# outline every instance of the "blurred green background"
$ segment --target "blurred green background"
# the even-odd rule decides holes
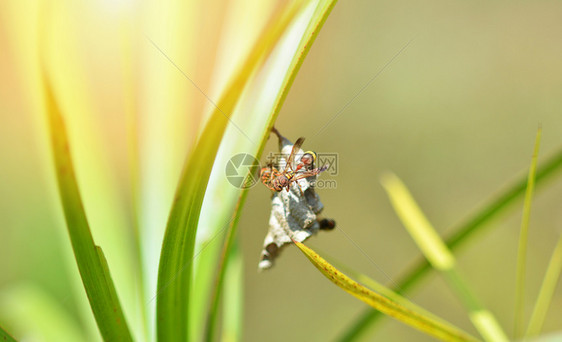
[[[336,220],[339,228],[309,239],[309,245],[321,253],[389,285],[421,254],[395,215],[378,180],[383,171],[394,171],[406,184],[441,235],[450,234],[452,227],[513,181],[526,174],[530,161],[537,127],[542,124],[543,134],[539,162],[562,146],[562,3],[558,1],[451,2],[447,1],[339,1],[302,66],[275,127],[292,140],[305,135],[305,148],[339,155],[337,189],[318,190],[326,208],[323,214]],[[25,82],[21,81],[17,65],[22,62],[14,51],[19,42],[15,38],[7,11],[0,26],[0,194],[0,324],[24,303],[8,304],[16,291],[32,287],[72,315],[89,315],[71,251],[55,189],[46,138],[29,105]],[[330,340],[340,335],[367,307],[325,280],[294,247],[286,248],[272,270],[258,274],[257,265],[269,218],[269,190],[259,184],[251,190],[239,224],[245,264],[245,341]],[[512,332],[515,295],[515,264],[522,203],[518,204],[459,251],[460,268],[484,304],[493,312],[507,332]],[[538,189],[532,207],[529,243],[525,315],[528,319],[550,255],[562,228],[562,178],[558,177]],[[463,307],[434,272],[406,296],[432,312],[476,335]],[[118,106],[110,101],[96,104],[101,114],[94,133],[106,122],[115,122],[115,128],[103,133],[108,165],[99,168],[117,167],[118,190],[127,188],[119,150],[125,143],[113,144],[121,139]],[[428,337],[388,318],[377,330],[370,330],[363,340],[402,341],[430,341]],[[114,66],[92,81],[98,99],[119,101],[109,81]],[[559,284],[543,331],[559,330],[562,311],[562,284]],[[270,139],[264,153],[277,150],[276,140]],[[188,131],[193,135],[200,120],[194,119]],[[197,94],[190,84],[183,84],[193,97]],[[172,133],[170,144],[181,145]],[[92,331],[91,323],[79,323]],[[86,73],[95,74],[100,65]]]
[[[379,182],[381,173],[390,169],[403,179],[431,221],[442,235],[500,190],[527,172],[538,125],[543,126],[543,137],[539,161],[562,146],[562,38],[561,3],[554,1],[524,2],[455,2],[443,1],[351,2],[341,1],[336,6],[304,65],[275,126],[290,138],[307,137],[304,148],[339,153],[339,174],[335,177],[337,190],[318,190],[326,207],[324,214],[337,220],[338,229],[308,240],[312,247],[388,285],[421,254],[396,217]],[[268,217],[267,189],[261,187],[252,190],[240,223],[246,262],[248,317],[246,332],[249,340],[281,341],[306,336],[316,341],[331,340],[365,309],[363,303],[354,300],[327,281],[307,262],[296,248],[287,248],[271,272],[256,274],[255,270]],[[517,205],[459,252],[460,266],[476,292],[508,332],[512,331],[515,288],[515,261],[522,203]],[[528,318],[550,255],[562,228],[562,181],[558,179],[539,189],[533,203],[529,241],[526,314]],[[476,334],[458,300],[452,295],[439,276],[432,274],[407,297],[433,312]],[[364,340],[419,341],[430,339],[387,318],[380,330],[367,336]],[[562,304],[562,288],[560,284],[545,326],[545,331],[559,330]],[[363,90],[365,85],[411,40],[410,44]],[[266,151],[276,148],[272,138]],[[364,256],[355,243],[369,255]]]

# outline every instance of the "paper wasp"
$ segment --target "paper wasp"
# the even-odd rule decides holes
[[[327,165],[320,168],[314,168],[314,164],[316,160],[317,156],[315,152],[309,151],[305,152],[301,157],[299,163],[295,166],[293,166],[295,157],[306,138],[300,137],[295,143],[289,156],[287,159],[285,167],[283,171],[278,170],[271,164],[261,169],[260,173],[260,177],[264,185],[274,191],[281,191],[285,188],[289,192],[290,184],[304,178],[315,176],[324,171],[329,167]],[[285,138],[274,128],[272,128],[272,132],[276,134],[282,142]]]

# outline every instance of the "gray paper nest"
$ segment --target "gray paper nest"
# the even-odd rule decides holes
[[[322,229],[328,230],[335,228],[335,221],[327,219],[320,219],[318,216],[324,207],[313,186],[317,176],[313,176],[290,183],[290,191],[284,190],[273,193],[271,201],[272,206],[268,232],[264,240],[264,246],[258,266],[259,270],[263,270],[271,268],[282,247],[292,242],[291,238],[296,241],[302,242]],[[289,140],[278,134],[281,155],[278,161],[277,169],[281,171],[285,169],[287,160],[292,151],[293,145]],[[300,148],[296,153],[293,166],[297,165],[304,153]]]

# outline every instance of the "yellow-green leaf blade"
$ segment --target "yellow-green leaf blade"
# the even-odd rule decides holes
[[[431,317],[436,320],[440,320],[440,319],[428,311],[421,307],[415,304],[406,298],[401,296],[387,287],[366,275],[356,271],[349,267],[340,263],[328,260],[333,266],[346,273],[353,279],[374,291],[403,306],[411,310],[428,317]]]
[[[562,237],[560,237],[551,258],[544,277],[543,281],[530,321],[526,334],[526,338],[530,337],[534,337],[540,334],[544,320],[546,316],[549,307],[552,301],[553,296],[562,271]]]
[[[225,273],[225,284],[229,285],[224,287],[223,324],[222,334],[220,341],[227,342],[232,342],[243,341],[242,334],[244,304],[243,267],[243,259],[240,247],[239,238],[235,238],[234,244],[229,252],[229,258],[228,266]]]
[[[424,315],[413,311],[385,297],[370,290],[343,274],[312,250],[303,244],[295,241],[295,243],[298,247],[318,270],[335,284],[350,294],[369,305],[385,314],[395,318],[400,321],[444,341],[478,341],[473,337],[451,325]]]
[[[50,83],[45,74],[44,79],[44,88],[53,154],[60,195],[71,242],[82,280],[93,312],[100,331],[105,340],[118,341],[133,341],[121,308],[113,282],[105,258],[101,257],[100,249],[94,243],[83,206],[75,175],[65,126]]]
[[[248,150],[259,159],[262,153],[271,129],[289,91],[298,71],[313,43],[318,35],[323,24],[326,20],[337,1],[333,0],[321,0],[316,3],[310,2],[314,7],[312,13],[309,17],[299,17],[298,24],[303,22],[307,24],[301,34],[299,31],[300,40],[294,45],[286,42],[282,47],[284,52],[290,54],[290,63],[278,66],[283,72],[284,76],[277,88],[273,87],[266,87],[261,89],[276,88],[262,95],[259,102],[260,106],[254,104],[255,111],[260,115],[244,113],[240,127],[245,128],[244,122],[258,128],[257,133],[253,134],[256,129],[249,129],[249,137],[259,139],[260,145],[247,146],[247,140],[233,138],[228,145],[238,148],[218,156],[216,163],[220,165],[226,163],[231,156]],[[237,227],[239,215],[244,205],[248,191],[233,188],[230,184],[225,184],[223,174],[220,179],[214,179],[220,186],[215,186],[218,198],[238,198],[238,203],[232,215],[230,208],[218,212],[210,221],[211,231],[216,232],[220,229],[224,229],[224,223],[231,219],[232,223],[228,228],[227,237],[223,247],[222,258],[214,286],[206,330],[206,341],[212,341],[214,337],[223,280],[228,261],[224,259],[229,253]],[[281,59],[287,55],[276,55],[271,58]],[[226,195],[230,192],[235,192],[235,195]],[[268,97],[264,102],[263,97]],[[221,158],[227,158],[221,162]],[[304,8],[303,13],[308,9]]]
[[[482,207],[473,213],[465,220],[456,225],[450,230],[455,233],[445,240],[448,248],[454,251],[468,242],[476,233],[492,227],[489,223],[495,219],[501,214],[512,208],[514,203],[523,197],[526,188],[527,180],[527,176],[519,178],[504,190],[495,195]],[[348,342],[357,340],[365,332],[367,328],[380,321],[383,316],[376,310],[368,309],[354,321],[350,325],[342,334],[338,340]],[[398,293],[405,293],[410,290],[432,269],[428,261],[424,258],[417,261],[417,263],[404,272],[404,276],[397,280],[395,288]],[[552,154],[537,170],[536,179],[536,185],[543,185],[549,180],[557,175],[561,175],[562,165],[562,149]]]
[[[195,240],[202,204],[214,161],[223,136],[230,119],[230,115],[237,104],[248,81],[256,70],[261,66],[302,6],[302,1],[287,6],[287,10],[277,14],[257,41],[243,65],[235,75],[219,100],[193,152],[189,157],[182,173],[167,225],[161,253],[158,276],[157,303],[157,333],[159,341],[185,341],[188,337],[189,310],[188,306],[192,284],[193,257]]]
[[[467,284],[457,271],[455,257],[446,246],[419,207],[406,187],[398,177],[389,173],[382,177],[381,181],[399,218],[420,249],[433,267],[443,273],[449,284],[463,302],[468,310],[471,321],[486,341],[508,341],[507,337],[492,314],[481,305]]]
[[[517,261],[515,310],[514,322],[514,337],[519,338],[523,332],[524,310],[525,280],[527,247],[529,226],[531,206],[534,190],[537,162],[540,145],[541,135],[542,130],[539,126],[536,136],[535,144],[527,181],[527,186],[524,199],[523,209],[518,247]]]

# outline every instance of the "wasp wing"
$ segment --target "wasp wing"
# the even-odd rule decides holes
[[[293,164],[295,159],[295,155],[297,154],[301,147],[305,139],[304,137],[299,137],[301,138],[298,138],[294,145],[293,145],[291,153],[288,158],[286,164],[284,171],[285,173],[289,168],[293,171],[295,167]]]

